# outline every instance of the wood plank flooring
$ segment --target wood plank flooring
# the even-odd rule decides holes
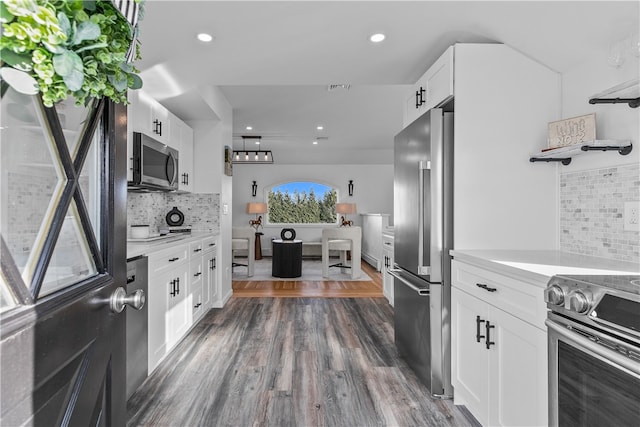
[[[378,297],[383,297],[382,288],[382,278],[380,273],[376,271],[374,267],[363,261],[361,265],[362,270],[371,277],[372,281],[289,281],[275,280],[271,281],[233,280],[232,285],[234,297],[317,297],[324,298],[328,297],[335,298]]]
[[[461,426],[476,425],[450,401],[432,400],[428,392],[398,355],[393,340],[392,309],[384,298],[234,298],[223,309],[213,309],[194,328],[130,399],[128,405],[129,426]]]

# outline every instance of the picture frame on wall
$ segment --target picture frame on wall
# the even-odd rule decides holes
[[[225,175],[230,176],[232,176],[232,151],[231,147],[227,146],[225,146],[224,153],[224,171]]]

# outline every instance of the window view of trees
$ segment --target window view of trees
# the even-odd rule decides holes
[[[329,186],[313,182],[291,182],[273,187],[268,194],[268,223],[275,224],[301,224],[336,223],[337,219],[335,209],[337,198],[336,190]]]

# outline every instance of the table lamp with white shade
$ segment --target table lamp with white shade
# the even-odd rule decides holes
[[[336,203],[336,213],[343,215],[340,222],[340,226],[349,226],[353,225],[353,221],[347,220],[346,215],[351,214],[356,214],[356,203]]]

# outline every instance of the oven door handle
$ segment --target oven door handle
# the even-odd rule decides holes
[[[549,329],[549,331],[554,333],[570,342],[576,344],[594,354],[633,373],[638,376],[640,376],[640,364],[626,357],[620,353],[610,349],[593,341],[578,333],[573,333],[554,322],[547,319],[545,323]]]

